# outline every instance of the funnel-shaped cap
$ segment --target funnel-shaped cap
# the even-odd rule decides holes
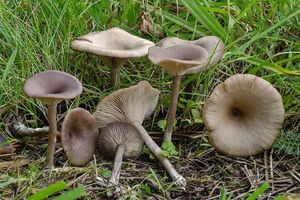
[[[117,150],[118,146],[123,144],[126,148],[124,153],[124,157],[127,158],[138,157],[136,156],[140,155],[143,150],[144,141],[141,138],[139,133],[133,126],[128,123],[122,122],[115,122],[117,123],[112,123],[103,128],[99,137],[99,145],[100,149],[103,153],[113,159],[115,155]]]
[[[140,81],[137,85],[122,89],[116,91],[107,96],[101,101],[97,107],[97,109],[94,113],[97,122],[98,128],[102,129],[107,125],[114,122],[137,122],[142,124],[144,118],[150,115],[155,110],[160,92],[156,89],[152,87],[147,81]]]
[[[126,58],[139,57],[147,55],[149,47],[154,46],[154,43],[145,39],[140,38],[129,33],[119,28],[115,27],[104,31],[91,33],[80,37],[71,43],[71,48],[75,50],[80,51],[92,53],[101,56],[121,58]]]
[[[69,161],[76,166],[84,166],[88,162],[93,159],[95,152],[99,135],[99,132],[97,127],[95,118],[87,111],[81,108],[75,108],[77,109],[70,110],[65,117],[62,127],[62,132],[61,139],[62,145],[67,156]]]
[[[79,80],[73,76],[67,73],[59,71],[53,70],[48,70],[34,75],[27,80],[24,85],[23,90],[26,96],[39,99],[45,103],[50,104],[58,102],[64,99],[71,99],[81,94],[82,90],[82,86]]]
[[[268,82],[261,78],[251,75],[246,75],[238,74],[229,78],[223,83],[216,87],[205,104],[202,113],[209,137],[216,149],[228,155],[237,156],[248,156],[257,154],[270,148],[278,135],[284,119],[284,109],[282,99],[277,90]]]
[[[205,67],[209,67],[214,65],[219,62],[219,61],[222,57],[224,53],[224,44],[221,39],[215,36],[206,36],[197,40],[191,41],[184,40],[174,37],[168,37],[161,40],[157,45],[157,46],[165,48],[167,48],[178,45],[185,44],[190,44],[199,46],[203,48],[207,51],[207,59],[205,63],[194,67],[190,69],[186,70],[184,74],[192,74],[197,73],[204,69]]]
[[[208,57],[207,51],[203,48],[195,45],[187,44],[179,44],[181,45],[177,45],[170,47],[166,48],[160,47],[153,47],[149,48],[148,58],[155,64],[161,67],[169,74],[173,76],[180,75],[184,74],[186,71],[196,66],[200,65],[204,65],[207,61],[207,55]]]

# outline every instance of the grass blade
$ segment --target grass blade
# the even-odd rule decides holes
[[[87,194],[86,193],[86,192],[84,187],[81,187],[74,189],[68,192],[64,193],[57,197],[52,200],[67,200],[65,199],[70,200],[77,199]]]
[[[180,0],[180,1],[192,14],[203,26],[225,41],[226,39],[227,34],[218,21],[208,12],[206,10],[198,1],[184,0]]]
[[[246,48],[250,46],[253,42],[263,37],[278,27],[282,26],[285,23],[292,18],[300,14],[300,10],[297,10],[297,11],[285,18],[273,26],[260,33],[257,34],[253,37],[247,42],[243,45],[236,49],[233,53],[242,52],[244,52]]]
[[[14,49],[14,50],[9,59],[6,65],[6,69],[5,67],[1,81],[1,85],[3,84],[7,77],[12,67],[12,66],[17,54],[17,49]]]
[[[66,183],[62,181],[59,181],[46,187],[42,189],[38,192],[34,194],[29,197],[28,196],[28,200],[41,200],[48,197],[49,196],[53,194],[66,188],[67,187]]]
[[[258,66],[262,68],[265,68],[273,71],[279,74],[289,75],[300,76],[300,72],[296,72],[282,67],[277,64],[262,60],[258,58],[249,58],[245,60],[245,61]]]
[[[264,193],[270,186],[271,185],[267,182],[264,183],[257,189],[248,197],[247,198],[246,200],[256,200],[258,196]]]

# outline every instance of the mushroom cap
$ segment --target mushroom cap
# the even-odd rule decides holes
[[[75,40],[71,43],[71,48],[75,50],[80,51],[92,53],[101,56],[121,58],[126,58],[139,57],[147,55],[149,47],[154,46],[154,43],[148,40],[140,38],[129,33],[119,28],[115,27],[115,28],[108,29],[104,31],[98,32],[94,32],[80,37]]]
[[[122,144],[126,145],[126,149],[124,153],[124,158],[130,158],[139,156],[142,152],[143,150],[144,142],[140,136],[139,132],[131,125],[129,123],[123,122],[116,122],[108,125],[101,130],[101,133],[99,137],[99,145],[100,149],[103,153],[111,158],[114,158],[117,151],[118,146]]]
[[[23,90],[26,96],[39,99],[45,103],[50,104],[53,102],[58,102],[64,99],[71,99],[81,94],[82,90],[82,86],[79,80],[75,77],[67,73],[59,71],[53,70],[47,70],[34,75],[26,80],[24,85]]]
[[[216,87],[203,107],[202,113],[205,125],[207,129],[210,140],[217,150],[225,154],[233,156],[248,156],[257,154],[270,148],[278,135],[284,119],[284,109],[282,99],[278,91],[268,82],[263,79],[252,75],[244,74],[238,74],[229,78],[223,83]]]
[[[181,44],[166,48],[153,46],[149,48],[148,58],[155,64],[161,67],[169,74],[173,76],[179,75],[183,75],[186,71],[196,66],[200,65],[204,65],[207,61],[207,55],[208,57],[207,51],[203,48],[199,46],[188,44]]]
[[[94,115],[96,119],[98,128],[102,129],[109,124],[115,122],[137,122],[142,124],[144,118],[151,115],[157,104],[160,91],[152,87],[147,81],[141,81],[136,85],[132,86],[128,88],[120,89],[103,98],[103,99],[98,105]]]
[[[72,165],[78,166],[82,166],[86,165],[89,161],[93,159],[93,155],[95,152],[99,135],[99,133],[94,116],[84,109],[80,108],[76,108],[69,111],[65,117],[62,126],[61,142],[64,150],[68,158]]]
[[[12,146],[4,135],[0,132],[0,155],[3,154],[11,153],[13,152],[13,148]]]
[[[222,57],[224,53],[224,49],[225,47],[223,41],[219,38],[215,36],[206,36],[199,39],[192,41],[183,40],[175,37],[167,37],[161,40],[161,41],[156,45],[160,47],[167,48],[177,45],[184,44],[190,44],[199,46],[204,48],[207,52],[207,59],[205,63],[194,67],[190,69],[186,70],[184,74],[192,74],[197,73],[201,71],[206,67],[209,67],[214,65],[219,62],[219,61]]]

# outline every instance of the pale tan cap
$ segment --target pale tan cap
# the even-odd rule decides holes
[[[259,77],[253,75],[243,74],[238,74],[229,78],[223,83],[216,87],[205,104],[202,113],[206,128],[207,128],[210,140],[216,149],[228,155],[237,156],[248,156],[257,154],[272,147],[272,145],[279,134],[284,120],[284,109],[282,99],[279,93],[270,83]]]

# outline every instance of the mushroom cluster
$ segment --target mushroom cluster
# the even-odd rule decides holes
[[[159,90],[155,89],[146,81],[141,81],[136,85],[115,91],[102,99],[93,114],[81,108],[69,110],[63,121],[61,132],[61,143],[68,159],[72,165],[83,166],[93,159],[97,146],[108,158],[114,158],[114,164],[111,177],[108,182],[108,186],[118,186],[122,162],[123,158],[134,158],[140,155],[145,143],[161,163],[172,179],[183,189],[186,185],[186,180],[176,170],[157,144],[153,140],[142,125],[145,118],[150,116],[155,110],[160,94]],[[204,122],[211,142],[217,150],[230,156],[249,156],[257,154],[270,148],[278,135],[284,119],[284,110],[281,97],[277,90],[268,82],[256,76],[244,74],[238,74],[229,78],[216,87],[204,105],[202,111]],[[224,52],[224,44],[218,37],[212,36],[204,37],[194,41],[188,41],[170,37],[162,40],[155,47],[153,42],[134,36],[119,28],[112,28],[104,31],[92,33],[78,38],[70,45],[74,50],[88,52],[96,55],[111,68],[111,77],[112,85],[116,88],[120,87],[120,66],[130,58],[144,56],[148,54],[148,58],[155,64],[161,67],[173,78],[171,99],[167,117],[167,122],[163,141],[171,141],[180,88],[180,80],[183,75],[197,73],[219,62]],[[58,103],[65,99],[71,99],[80,95],[82,91],[82,86],[79,80],[70,74],[54,70],[48,70],[34,75],[25,82],[23,89],[26,96],[38,99],[48,106],[49,130],[47,154],[46,158],[47,166],[53,167],[57,129],[56,118],[56,108]],[[0,133],[0,154],[12,152],[12,148],[7,142],[6,138]]]

